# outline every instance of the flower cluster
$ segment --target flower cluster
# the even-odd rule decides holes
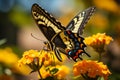
[[[49,54],[48,54],[43,50],[42,49],[39,53],[37,50],[28,50],[30,51],[25,51],[22,58],[19,60],[19,64],[18,65],[20,66],[24,64],[30,65],[28,64],[35,63],[33,62],[40,64],[44,62],[45,65],[47,65],[51,63],[51,60]],[[44,54],[43,55],[43,53],[44,53]],[[40,63],[38,63],[38,62],[39,62]]]
[[[75,76],[81,75],[88,76],[90,80],[90,78],[93,78],[100,77],[104,77],[105,80],[107,80],[108,77],[111,73],[107,67],[106,65],[105,65],[101,62],[94,61],[88,60],[82,60],[84,61],[80,61],[75,64],[74,63],[73,72]]]
[[[39,64],[43,63],[45,65],[43,66],[48,66],[53,64],[54,62],[58,64],[61,64],[57,59],[55,56],[54,52],[52,51],[47,51],[43,50],[39,51],[35,50],[28,50],[30,51],[26,51],[23,53],[23,57],[18,61],[18,65],[21,66],[22,65],[26,65],[27,64],[28,65],[34,62],[35,60],[35,62],[39,62]],[[65,59],[63,55],[62,54],[63,59]],[[37,59],[38,59],[38,60],[37,61]]]
[[[88,37],[86,37],[84,41],[86,45],[88,45],[92,47],[98,52],[103,52],[104,50],[105,45],[108,45],[113,39],[109,36],[108,36],[104,33],[100,34],[102,33],[96,33],[98,34]]]
[[[51,77],[53,78],[54,75],[57,79],[62,79],[68,74],[69,70],[66,66],[64,66],[60,65],[60,61],[59,63],[54,56],[55,56],[52,51],[47,51],[43,50],[39,51],[35,50],[28,50],[30,51],[25,51],[22,58],[19,60],[18,64],[19,66],[23,65],[27,65],[34,71],[38,71],[41,79],[45,79]]]

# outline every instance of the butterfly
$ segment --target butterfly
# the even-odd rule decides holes
[[[78,58],[82,60],[81,56],[83,53],[87,55],[89,58],[90,56],[89,54],[85,52],[84,48],[86,47],[85,43],[83,42],[84,38],[79,35],[82,35],[84,27],[85,27],[85,25],[88,21],[90,17],[93,13],[95,11],[95,7],[91,7],[87,9],[82,12],[79,12],[70,22],[66,27],[62,26],[60,22],[59,22],[51,15],[46,11],[39,6],[39,5],[35,3],[35,4],[32,5],[31,12],[34,19],[39,28],[43,34],[47,39],[48,40],[46,44],[50,47],[48,48],[56,53],[55,54],[59,61],[62,61],[61,52],[65,54],[68,58],[72,58],[75,62]]]

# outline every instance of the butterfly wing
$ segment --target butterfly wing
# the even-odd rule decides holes
[[[71,21],[68,25],[67,24],[66,30],[70,30],[74,33],[78,33],[80,36],[83,32],[83,30],[85,25],[88,21],[95,10],[95,7],[91,7],[87,9],[82,12],[78,13]]]
[[[37,4],[33,4],[32,8],[31,12],[32,10],[32,15],[36,22],[39,28],[45,36],[49,41],[53,38],[54,35],[60,32],[65,29],[61,24],[60,22],[56,21],[56,19],[48,13]]]
[[[65,27],[62,26],[60,22],[59,22],[52,16],[43,9],[37,4],[33,4],[32,9],[31,8],[32,15],[39,28],[47,39],[48,39],[49,44],[50,42],[51,49],[55,51],[55,54],[57,58],[61,61],[61,57],[59,51],[57,47],[61,47],[61,48],[65,47],[65,46],[60,37],[59,38],[59,33],[64,30],[65,30]]]

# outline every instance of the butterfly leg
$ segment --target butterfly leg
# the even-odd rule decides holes
[[[89,54],[84,51],[82,53],[78,54],[80,56],[78,56],[80,60],[84,60],[80,57],[84,54],[85,54],[89,57],[91,57]]]
[[[57,58],[60,62],[62,62],[62,58],[60,54],[60,51],[56,48],[55,47],[54,51]]]
[[[55,54],[58,60],[62,62],[62,58],[60,54],[60,51],[57,49],[55,49]]]
[[[84,52],[88,57],[91,57],[88,53]]]
[[[59,49],[53,44],[53,51],[54,51],[57,58],[61,63],[62,61],[62,57],[61,57]]]
[[[43,49],[47,51],[53,50],[52,49],[50,43],[48,41],[44,41],[44,45]]]

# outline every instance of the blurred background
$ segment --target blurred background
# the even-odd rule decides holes
[[[87,8],[92,6],[96,6],[97,9],[95,13],[91,18],[86,26],[86,27],[83,34],[84,37],[90,36],[97,33],[105,33],[110,36],[113,37],[114,41],[107,47],[107,53],[104,58],[105,63],[107,63],[109,68],[112,73],[111,77],[110,75],[110,80],[120,80],[120,0],[0,0],[0,80],[22,80],[26,80],[26,78],[30,78],[30,76],[25,76],[30,73],[29,72],[29,68],[25,66],[21,68],[17,67],[17,62],[20,58],[22,55],[23,51],[31,49],[35,49],[39,50],[43,48],[43,41],[46,41],[46,39],[40,31],[34,21],[31,14],[31,8],[32,4],[36,3],[38,4],[47,11],[51,14],[57,19],[65,26],[66,26],[73,17],[80,11],[82,11]],[[36,38],[41,39],[39,40],[36,39],[31,36],[31,32]],[[95,56],[94,59],[96,58]]]

